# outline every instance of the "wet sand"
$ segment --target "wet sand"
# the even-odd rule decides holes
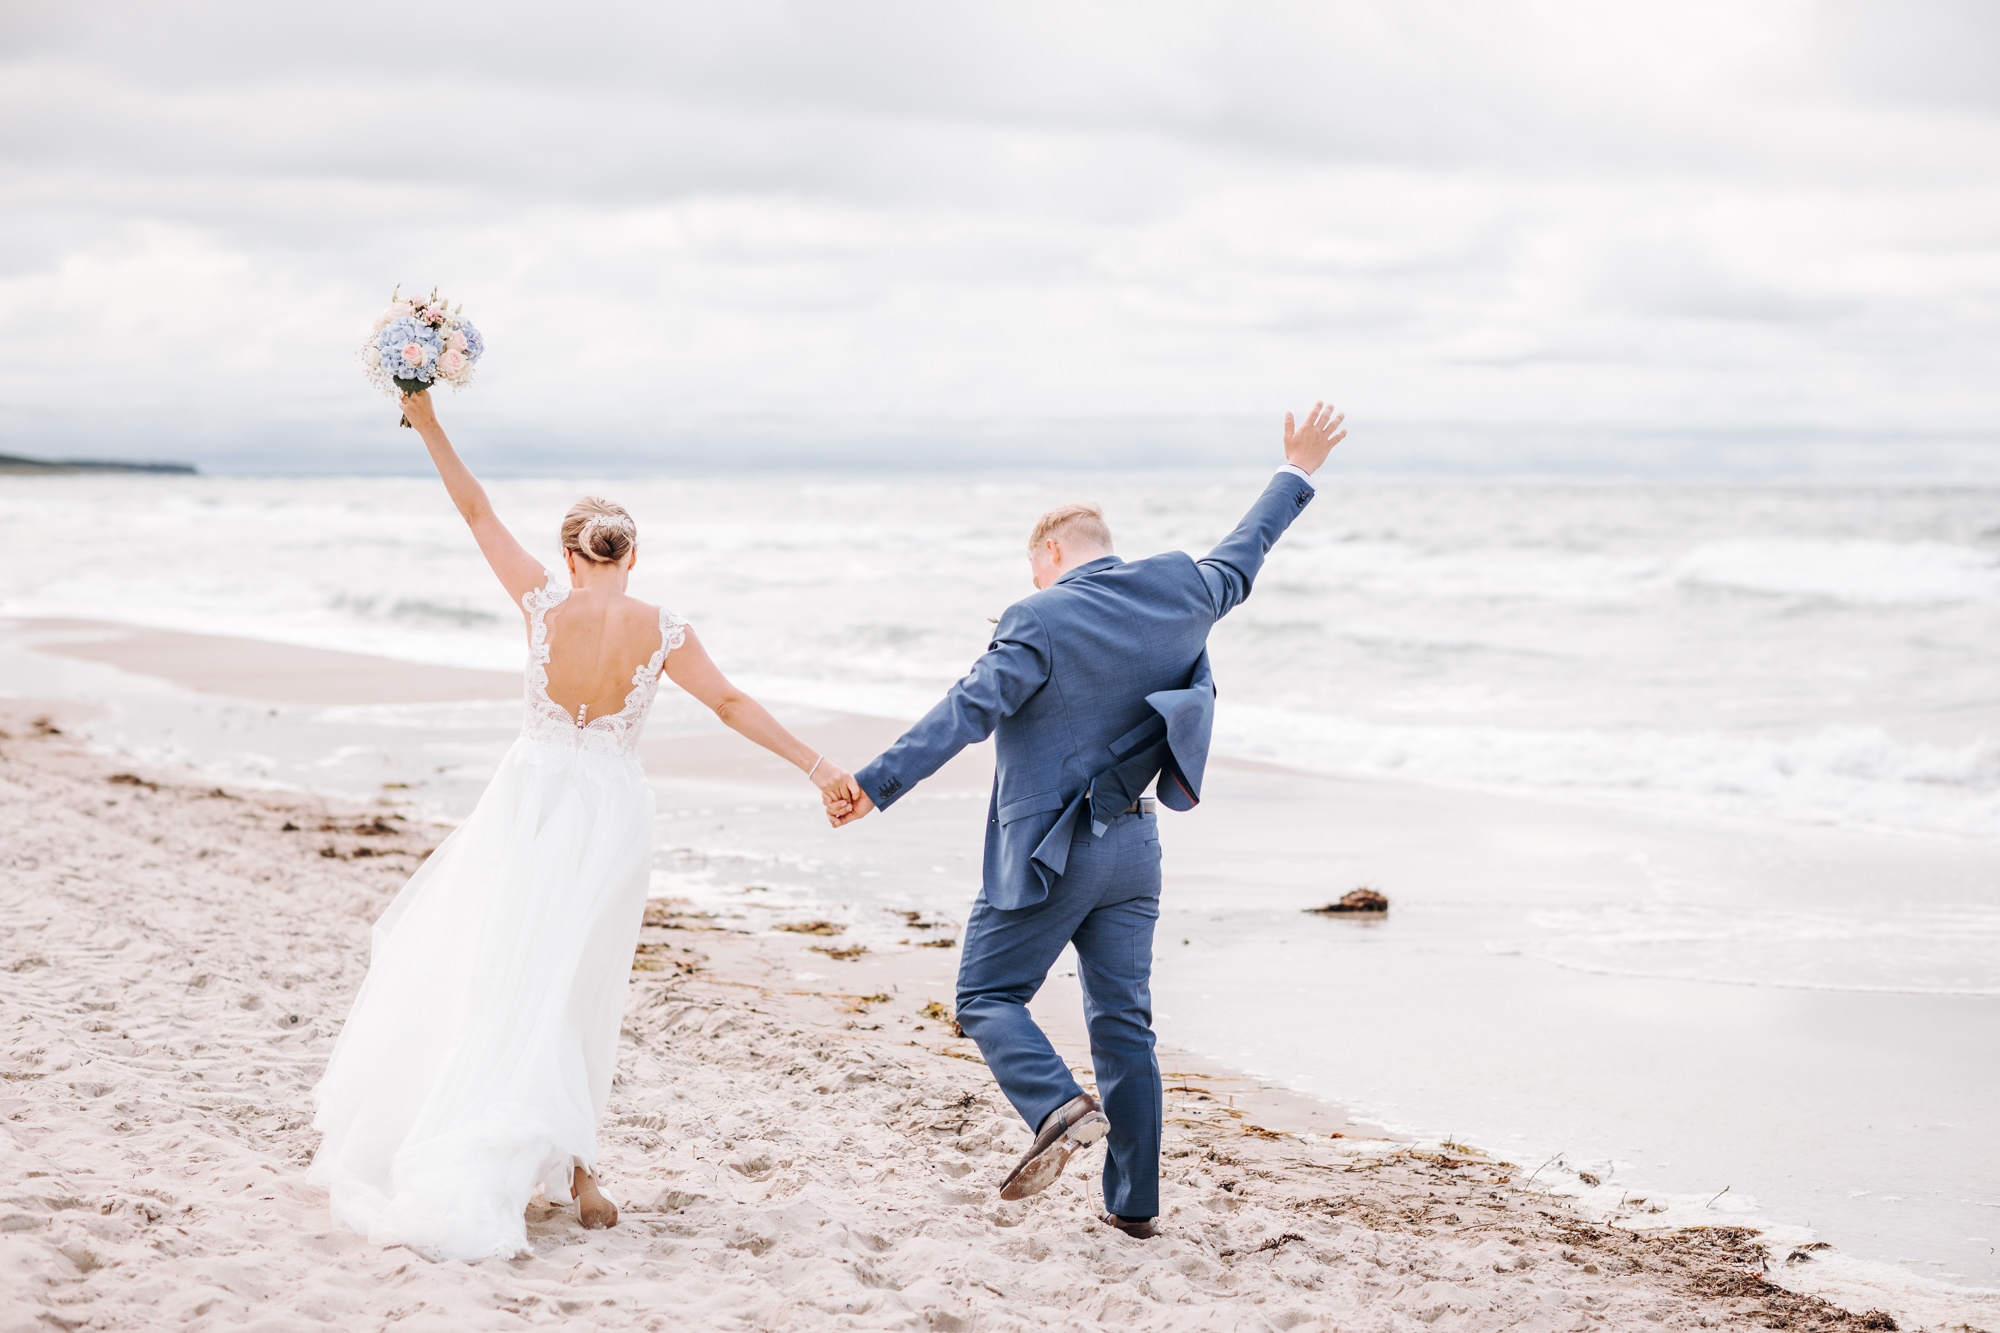
[[[287,704],[353,705],[520,698],[522,681],[515,674],[403,662],[385,658],[234,637],[195,634],[97,621],[13,621],[23,629],[44,632],[39,644],[43,651],[160,678],[194,691],[236,699]]]

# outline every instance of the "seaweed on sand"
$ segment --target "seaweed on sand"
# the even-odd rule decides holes
[[[844,933],[846,925],[823,920],[815,920],[806,922],[780,923],[774,926],[776,930],[788,932],[821,936],[834,936]]]
[[[1370,887],[1364,886],[1350,892],[1337,901],[1324,906],[1304,909],[1308,914],[1333,915],[1358,914],[1386,914],[1389,909],[1388,900],[1384,894]]]

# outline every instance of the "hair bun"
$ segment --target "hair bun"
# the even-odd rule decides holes
[[[636,525],[624,508],[597,497],[586,497],[571,508],[564,521],[561,531],[563,549],[579,553],[594,563],[614,563],[624,560],[636,543]]]

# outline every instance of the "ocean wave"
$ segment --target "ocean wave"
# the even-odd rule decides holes
[[[1360,773],[1484,787],[1605,795],[1630,793],[1681,798],[1705,809],[1724,814],[1950,834],[1983,840],[2000,840],[2000,744],[1981,736],[1953,746],[1900,740],[1875,726],[1837,725],[1785,735],[1582,728],[1566,730],[1468,726],[1392,725],[1339,716],[1224,702],[1218,705],[1216,739],[1218,751],[1328,773]]]
[[[1678,583],[1762,594],[1883,605],[2000,601],[2000,559],[1976,549],[1934,541],[1898,542],[1861,539],[1829,540],[1767,537],[1709,541],[1696,547],[1674,564],[1670,575]]]
[[[352,616],[365,620],[386,620],[422,626],[478,628],[511,624],[490,611],[458,602],[445,603],[418,598],[395,598],[340,592],[328,601],[328,610],[338,615]]]
[[[1705,588],[1783,597],[1820,599],[1869,606],[2000,602],[2000,556],[1976,548],[1943,542],[1762,536],[1724,538],[1701,542],[1679,555],[1620,554],[1523,544],[1434,550],[1415,543],[1372,541],[1315,545],[1293,559],[1268,582],[1306,593],[1333,590],[1457,602],[1532,601],[1561,604],[1633,604],[1676,588]]]
[[[1269,574],[1260,588],[1278,586],[1307,594],[1338,590],[1402,598],[1435,599],[1455,602],[1540,601],[1559,603],[1615,603],[1628,601],[1664,580],[1666,565],[1659,558],[1521,544],[1435,550],[1412,542],[1355,541],[1303,544]]]

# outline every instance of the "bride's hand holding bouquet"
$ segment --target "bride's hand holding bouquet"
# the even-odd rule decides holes
[[[435,428],[437,424],[435,408],[426,391],[421,390],[414,392],[402,392],[400,399],[404,415],[400,425],[416,429],[421,433],[428,428]]]

